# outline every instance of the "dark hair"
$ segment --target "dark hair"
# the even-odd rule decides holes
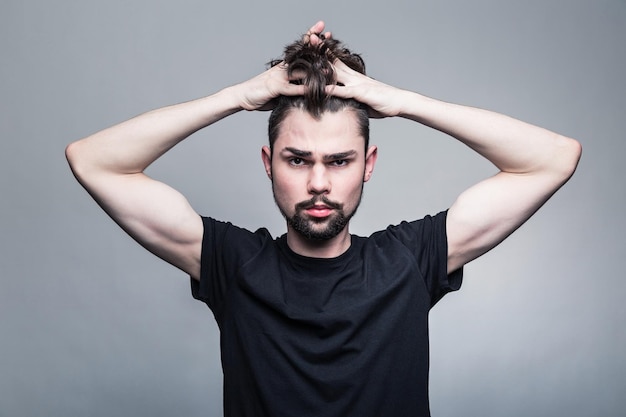
[[[322,42],[317,45],[313,45],[300,39],[285,47],[283,58],[271,61],[268,65],[273,66],[283,63],[287,66],[288,76],[298,72],[304,74],[303,78],[291,82],[306,85],[304,96],[280,96],[275,99],[274,108],[269,118],[268,129],[269,142],[271,149],[278,135],[281,124],[292,109],[299,109],[307,111],[312,117],[319,119],[324,112],[337,112],[348,108],[356,114],[360,132],[364,138],[366,150],[369,142],[369,119],[367,106],[353,99],[344,99],[332,96],[326,93],[326,85],[336,85],[336,78],[332,64],[337,58],[355,71],[365,74],[365,64],[360,55],[353,53],[342,45],[341,41],[331,38],[325,39],[320,35]]]

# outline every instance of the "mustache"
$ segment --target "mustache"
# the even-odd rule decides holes
[[[305,210],[313,207],[316,205],[321,203],[328,207],[333,209],[340,210],[343,208],[343,204],[329,200],[326,196],[322,195],[318,195],[309,200],[304,201],[296,204],[296,210]]]

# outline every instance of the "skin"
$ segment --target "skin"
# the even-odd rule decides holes
[[[343,98],[352,98],[368,104],[372,110],[371,117],[403,117],[420,123],[452,136],[490,161],[501,171],[497,175],[482,181],[463,192],[450,207],[447,218],[448,258],[448,272],[453,271],[487,252],[500,243],[534,214],[574,173],[582,152],[581,144],[575,140],[527,123],[490,111],[443,102],[408,91],[396,88],[357,73],[338,60],[335,64],[337,79],[343,86],[327,86],[328,92]]]
[[[273,156],[269,147],[263,146],[262,157],[267,176],[272,180],[276,203],[285,217],[292,217],[296,212],[296,204],[323,196],[331,201],[343,206],[342,211],[348,214],[356,211],[362,194],[363,184],[371,178],[377,156],[377,148],[371,145],[366,153],[364,146],[364,138],[360,135],[356,115],[350,109],[334,113],[324,113],[320,119],[316,120],[303,110],[294,109],[286,116],[274,146]],[[350,237],[348,227],[341,230],[337,236],[323,241],[309,239],[297,231],[288,223],[287,241],[291,249],[298,253],[314,257],[333,257],[344,252],[350,245]],[[322,230],[326,228],[333,217],[337,216],[338,209],[320,201],[300,212],[313,230]]]
[[[458,140],[493,163],[499,170],[498,174],[482,181],[461,194],[449,209],[447,220],[448,254],[448,271],[453,271],[493,248],[520,226],[573,175],[581,154],[581,145],[575,140],[494,112],[443,102],[391,86],[353,71],[340,61],[335,61],[336,80],[342,85],[328,86],[328,92],[338,97],[355,99],[370,106],[372,117],[402,117],[436,129]],[[220,91],[207,97],[149,112],[70,144],[66,149],[66,155],[75,176],[98,203],[121,227],[148,250],[197,279],[200,274],[200,259],[203,230],[201,219],[181,194],[167,185],[148,177],[144,172],[152,162],[191,134],[241,110],[268,110],[273,97],[302,95],[304,86],[291,84],[284,65],[278,65],[251,79]],[[312,194],[326,191],[328,196],[350,208],[355,205],[363,182],[370,178],[376,158],[376,150],[371,148],[365,154],[351,128],[341,129],[341,117],[350,126],[350,114],[323,115],[328,124],[319,125],[295,112],[288,117],[288,128],[281,132],[273,158],[266,147],[262,152],[265,170],[273,179],[279,205],[289,215],[295,203],[310,199]],[[295,252],[309,256],[334,257],[344,252],[350,244],[348,228],[326,242],[307,240],[288,228],[288,243]],[[345,170],[328,163],[326,156],[354,150],[358,153]],[[310,159],[303,167],[295,167],[293,157],[284,153],[287,148],[310,152]],[[320,43],[324,22],[317,22],[304,37],[311,43]],[[316,212],[308,212],[307,216],[319,218],[331,214],[319,206]],[[336,143],[330,143],[328,137],[337,138]]]

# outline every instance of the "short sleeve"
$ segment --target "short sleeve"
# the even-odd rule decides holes
[[[463,267],[448,274],[447,269],[447,260],[448,250],[446,228],[447,211],[443,211],[434,216],[425,216],[423,219],[411,222],[403,222],[399,225],[388,228],[414,255],[423,278],[430,295],[432,308],[446,293],[460,289],[463,276]]]
[[[260,229],[255,233],[236,226],[228,222],[222,222],[209,217],[202,217],[204,231],[202,243],[200,280],[191,278],[191,291],[194,298],[206,303],[216,316],[221,306],[223,299],[239,269],[247,261],[258,253],[260,247],[271,237],[266,229]]]

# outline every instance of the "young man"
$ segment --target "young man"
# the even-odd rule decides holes
[[[66,153],[75,176],[106,212],[128,233],[150,251],[191,275],[193,295],[211,307],[220,328],[224,385],[224,407],[226,416],[428,416],[428,311],[443,295],[460,287],[463,265],[492,249],[525,221],[573,174],[582,150],[577,141],[496,113],[437,101],[366,77],[361,59],[340,46],[318,21],[299,42],[286,49],[284,61],[256,77],[205,98],[149,112],[69,145]],[[274,240],[264,228],[254,233],[195,213],[181,193],[144,175],[146,167],[190,134],[240,110],[274,109],[270,119],[270,145],[262,148],[262,158],[278,207],[287,220],[287,234]],[[372,176],[378,149],[368,143],[368,117],[404,117],[439,130],[459,140],[495,164],[501,172],[464,191],[447,211],[390,227],[367,238],[350,235],[348,225],[359,204],[364,183]]]

